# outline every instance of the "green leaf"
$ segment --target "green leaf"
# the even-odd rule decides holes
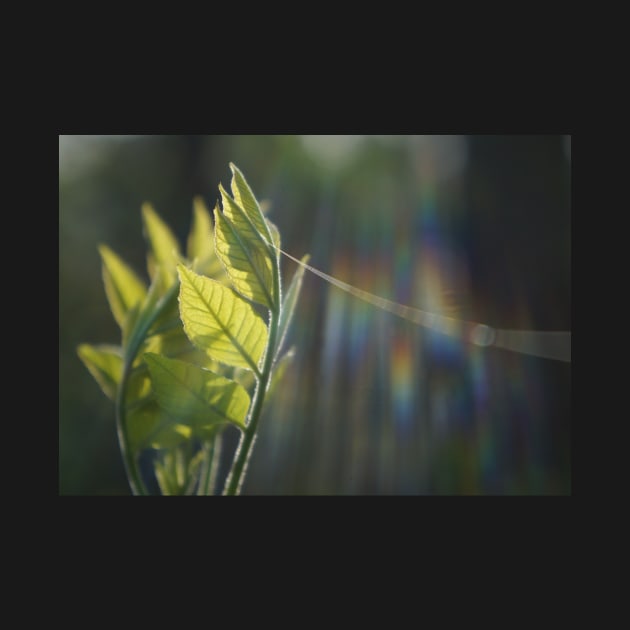
[[[235,294],[233,290],[211,279],[199,275],[181,265],[178,267],[180,282],[180,291],[179,295],[180,313],[186,334],[193,344],[207,352],[209,356],[220,362],[236,367],[250,368],[259,376],[258,365],[266,346],[268,333],[267,328],[260,316],[256,314],[251,305]]]
[[[163,276],[165,288],[169,288],[176,276],[175,269],[181,258],[181,254],[177,240],[170,229],[159,216],[149,203],[143,203],[142,208],[142,213],[144,232],[149,245],[148,264],[149,275],[153,280],[158,268]]]
[[[193,199],[193,220],[187,244],[187,256],[189,260],[203,259],[214,255],[214,251],[212,239],[212,224],[209,212],[202,198],[198,196]]]
[[[214,425],[230,423],[245,429],[245,421],[251,400],[244,388],[235,382],[189,363],[174,359],[169,359],[159,355],[147,353],[144,357],[150,372],[153,390],[161,407],[170,415],[177,418],[183,424],[196,428],[210,428]]]
[[[189,362],[210,369],[218,374],[223,369],[221,365],[209,357],[206,352],[193,345],[185,333],[181,321],[178,317],[178,326],[161,334],[152,336],[147,339],[147,343],[143,347],[143,352],[150,352],[162,355],[171,358],[175,358]]]
[[[102,259],[102,271],[105,290],[114,319],[121,328],[123,327],[128,311],[143,300],[147,291],[146,286],[128,265],[106,245],[100,244],[98,249]]]
[[[129,406],[127,412],[127,430],[129,445],[132,451],[136,452],[149,447],[158,449],[163,448],[172,448],[190,439],[192,435],[192,428],[180,422],[165,412],[159,405],[155,398],[151,396],[134,405]]]
[[[224,266],[216,256],[214,242],[214,232],[210,214],[202,198],[198,196],[193,201],[193,220],[187,246],[187,257],[192,263],[192,267],[195,272],[211,277],[217,280],[221,280],[227,277]]]
[[[257,201],[251,189],[240,170],[232,163],[229,164],[230,168],[233,174],[231,185],[232,193],[235,201],[244,211],[258,233],[263,236],[267,242],[271,235],[268,230],[265,218]]]
[[[123,364],[122,351],[120,347],[109,345],[104,345],[94,346],[87,344],[80,344],[77,349],[77,354],[100,386],[105,395],[112,400],[115,400],[118,388],[122,375]]]
[[[281,311],[278,329],[278,342],[276,348],[276,358],[280,352],[293,316],[294,310],[297,303],[302,284],[305,269],[302,265],[298,265],[288,289],[284,297]],[[302,263],[307,264],[310,258],[309,253],[301,258]]]
[[[126,394],[125,406],[127,410],[144,403],[151,393],[151,383],[146,365],[140,361],[139,365],[131,370],[129,376]]]
[[[273,309],[274,302],[270,289],[273,285],[273,265],[269,250],[244,214],[243,210],[220,188],[223,199],[223,214],[219,209],[218,204],[215,208],[215,244],[217,256],[223,264],[236,290],[243,296],[268,308]]]

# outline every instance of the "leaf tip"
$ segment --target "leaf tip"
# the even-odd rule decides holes
[[[144,218],[153,214],[155,214],[155,211],[151,203],[150,203],[146,201],[141,204],[141,212]]]
[[[189,271],[187,267],[182,263],[177,263],[176,268],[180,281],[181,283],[182,276]]]
[[[221,182],[220,182],[218,187],[222,197],[222,199],[228,198],[232,199],[226,191]]]
[[[114,253],[112,249],[107,245],[103,243],[99,243],[97,246],[97,249],[100,255],[103,262],[105,262],[106,258],[111,258],[111,256],[115,254]]]
[[[221,211],[221,207],[218,200],[217,200],[214,207],[213,211],[215,222],[215,228],[220,221],[220,220],[224,218],[222,213]]]

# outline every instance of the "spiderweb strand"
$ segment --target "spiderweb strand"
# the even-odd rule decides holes
[[[351,285],[325,273],[303,262],[272,244],[268,243],[272,247],[291,260],[336,287],[376,307],[416,324],[473,344],[486,347],[493,346],[520,353],[571,363],[571,331],[539,331],[496,329],[485,324],[453,318],[400,304],[373,294]]]

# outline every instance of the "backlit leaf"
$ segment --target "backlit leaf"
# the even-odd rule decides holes
[[[210,214],[202,198],[195,197],[193,205],[193,220],[187,246],[187,255],[193,266],[193,270],[199,274],[208,276],[221,281],[227,277],[224,267],[216,255],[214,244],[214,231]]]
[[[122,376],[123,363],[122,352],[120,347],[109,345],[104,345],[94,346],[87,344],[82,344],[77,347],[77,352],[82,361],[100,386],[105,395],[112,400],[115,400],[117,392],[118,385]]]
[[[132,451],[137,452],[145,448],[172,448],[190,439],[193,432],[191,427],[184,424],[168,414],[162,409],[155,398],[151,396],[142,401],[138,405],[129,406],[126,413],[127,423],[127,433],[130,447]]]
[[[127,409],[140,404],[151,394],[151,384],[147,367],[144,363],[140,362],[138,367],[132,369],[129,375],[127,387],[126,398],[125,404]]]
[[[105,290],[111,310],[115,320],[121,328],[123,327],[128,311],[145,298],[147,291],[146,286],[133,270],[116,254],[106,245],[99,245],[98,249],[102,259],[102,271]]]
[[[212,226],[210,214],[202,198],[198,196],[193,199],[193,218],[187,244],[187,256],[189,260],[202,259],[213,255],[214,251],[212,239]]]
[[[241,298],[231,289],[224,286],[212,279],[201,276],[181,265],[178,267],[180,282],[180,291],[179,295],[180,313],[186,334],[193,344],[205,351],[214,359],[231,366],[248,368],[258,373],[258,366],[267,343],[267,328],[261,317],[253,310],[252,306]]]
[[[174,358],[189,362],[210,369],[215,372],[220,374],[224,368],[223,366],[214,360],[204,351],[193,345],[185,333],[182,324],[179,320],[179,326],[161,334],[152,336],[147,340],[147,344],[141,349],[145,352],[150,352],[163,355],[169,358]]]
[[[181,254],[177,240],[168,226],[159,216],[149,203],[143,203],[142,208],[142,213],[144,233],[149,245],[148,264],[149,276],[153,278],[158,267],[164,278],[166,289],[176,277],[175,269],[181,258]]]
[[[231,423],[243,428],[250,402],[249,396],[243,387],[236,382],[215,374],[210,371],[176,359],[171,359],[155,354],[145,354],[145,359],[151,376],[152,388],[161,407],[169,414],[177,417],[180,422],[193,428],[202,427],[209,428],[213,425]]]
[[[267,246],[261,241],[260,237],[244,214],[243,210],[220,188],[222,194],[224,213],[215,206],[215,245],[217,255],[223,264],[236,290],[243,296],[268,308],[273,308],[274,301],[272,296],[273,276],[272,260]]]
[[[250,187],[240,170],[232,163],[230,163],[230,168],[233,174],[231,185],[232,192],[235,202],[243,209],[258,233],[268,240],[269,236],[264,217],[259,204],[254,195]]]

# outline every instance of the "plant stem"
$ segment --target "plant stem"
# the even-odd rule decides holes
[[[231,470],[226,480],[223,495],[239,495],[256,435],[259,420],[264,400],[271,378],[275,355],[281,308],[281,280],[278,255],[274,250],[270,250],[272,258],[274,271],[273,280],[273,295],[276,301],[270,312],[269,332],[263,368],[257,383],[250,409],[250,417],[247,426],[242,433],[234,458]],[[271,236],[268,232],[268,236],[271,241]]]
[[[224,495],[239,495],[244,476],[256,435],[259,420],[265,396],[271,376],[278,325],[278,315],[272,311],[270,319],[270,330],[265,360],[261,376],[257,383],[252,403],[249,423],[242,433],[235,457],[233,465],[225,484]]]
[[[148,495],[149,493],[144,483],[140,472],[138,458],[134,456],[129,445],[126,411],[126,396],[128,380],[132,365],[150,327],[162,313],[180,286],[176,281],[160,299],[147,317],[140,317],[137,329],[132,332],[128,346],[125,352],[122,376],[116,399],[116,421],[119,444],[131,490],[134,495]]]
[[[124,361],[123,371],[121,381],[117,395],[116,404],[116,419],[118,440],[127,476],[133,495],[148,495],[148,491],[142,479],[138,464],[137,458],[134,458],[128,443],[125,402],[129,375],[133,357]]]

